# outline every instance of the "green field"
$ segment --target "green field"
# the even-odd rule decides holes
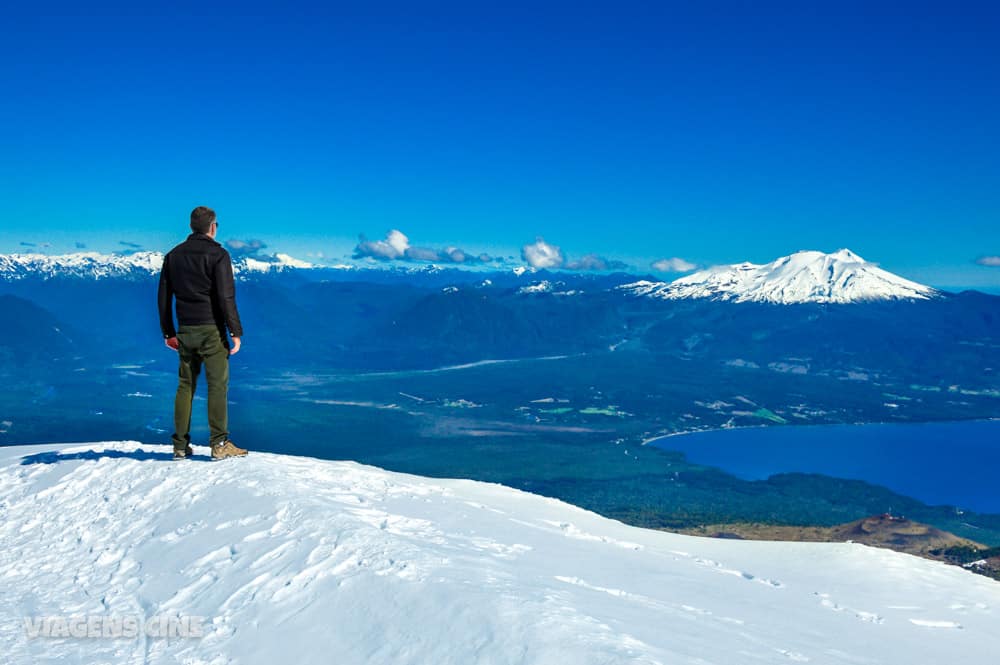
[[[670,433],[734,426],[968,419],[1000,414],[1000,400],[988,395],[964,395],[958,404],[952,393],[902,385],[875,385],[837,380],[757,369],[727,368],[725,379],[688,359],[619,352],[554,359],[518,361],[435,371],[340,373],[287,372],[262,374],[234,361],[230,394],[232,438],[252,450],[355,460],[393,470],[440,477],[464,477],[499,483],[558,498],[630,523],[653,527],[678,527],[734,521],[831,526],[892,509],[918,520],[991,545],[1000,545],[1000,516],[976,515],[929,507],[876,486],[812,475],[786,474],[763,481],[744,481],[719,470],[688,463],[681,455],[642,444],[648,439]],[[11,422],[0,435],[0,444],[131,439],[154,443],[169,443],[174,374],[171,367],[142,361],[63,375],[56,381],[22,381],[0,395],[0,422]],[[196,442],[205,440],[204,402],[198,399],[193,432]],[[884,393],[891,392],[900,406],[887,410]]]

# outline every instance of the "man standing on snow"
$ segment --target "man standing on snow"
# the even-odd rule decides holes
[[[175,399],[173,447],[175,460],[190,458],[193,453],[190,443],[190,428],[192,405],[198,375],[204,365],[208,386],[208,416],[212,459],[247,455],[247,450],[236,447],[229,439],[227,398],[229,374],[229,356],[239,352],[243,332],[235,302],[235,286],[230,255],[215,239],[218,228],[215,211],[202,205],[192,211],[190,225],[192,232],[185,241],[166,254],[160,275],[158,297],[160,323],[166,346],[179,353],[179,381]],[[173,301],[175,297],[178,328],[174,328]],[[227,326],[232,337],[231,348],[226,335]]]

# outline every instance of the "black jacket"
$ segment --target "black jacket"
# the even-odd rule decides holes
[[[176,335],[171,301],[175,298],[178,325],[190,325],[217,324],[220,328],[227,327],[233,337],[242,337],[243,332],[235,301],[235,286],[230,255],[220,244],[206,234],[192,232],[185,241],[175,247],[165,255],[159,281],[158,302],[161,330],[166,339]]]

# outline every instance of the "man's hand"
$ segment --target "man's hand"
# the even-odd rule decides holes
[[[231,349],[230,347],[229,355],[235,355],[240,350],[241,346],[241,339],[238,337],[232,337],[232,341],[233,343]]]
[[[179,351],[179,344],[176,336],[165,339],[165,345],[171,349],[175,351]]]

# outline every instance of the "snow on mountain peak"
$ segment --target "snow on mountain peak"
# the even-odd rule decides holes
[[[273,270],[281,271],[287,269],[311,269],[317,267],[313,264],[293,257],[287,254],[278,253],[270,257],[263,257],[257,258],[248,256],[233,258],[234,273],[238,274],[243,271],[254,272],[269,272]]]
[[[747,262],[713,267],[678,279],[672,282],[637,282],[618,287],[630,293],[668,299],[701,298],[739,302],[764,302],[781,304],[804,303],[841,303],[901,299],[929,299],[939,294],[935,289],[910,281],[884,270],[845,248],[829,254],[818,251],[800,251],[767,264],[760,265]]]
[[[71,277],[95,279],[118,278],[140,278],[158,274],[162,266],[164,253],[152,251],[141,251],[126,254],[90,252],[81,252],[59,255],[50,255],[35,253],[0,254],[0,279],[9,281],[30,278],[52,279],[58,277]],[[315,269],[315,265],[283,253],[278,253],[272,256],[251,257],[243,256],[233,257],[234,273],[270,272],[291,269]]]
[[[335,662],[458,665],[473,663],[723,663],[851,662],[910,663],[992,662],[1000,649],[1000,584],[947,564],[853,543],[752,542],[695,537],[630,526],[557,500],[486,482],[413,476],[355,463],[252,452],[244,459],[207,463],[208,448],[196,446],[193,460],[169,462],[170,447],[123,443],[0,447],[0,488],[5,514],[0,523],[0,648],[6,662],[297,663]],[[202,637],[173,639],[30,639],[22,625],[36,617],[136,617],[202,617]]]
[[[14,280],[29,277],[40,277],[44,279],[60,276],[86,277],[98,279],[114,277],[155,274],[162,266],[163,254],[158,252],[140,251],[127,254],[103,254],[96,252],[82,252],[60,255],[49,255],[37,253],[19,253],[0,255],[0,279]]]
[[[310,269],[315,267],[315,265],[306,261],[298,259],[284,253],[276,253],[275,257],[278,263],[288,267],[304,269]]]
[[[852,261],[864,263],[864,260],[856,254],[847,248],[843,248],[829,255],[839,260]]]
[[[540,293],[550,293],[553,289],[553,284],[548,280],[544,280],[519,288],[517,292],[523,294]]]

